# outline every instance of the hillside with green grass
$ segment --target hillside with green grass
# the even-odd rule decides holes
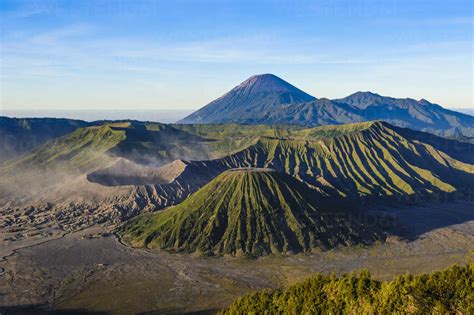
[[[36,169],[45,169],[58,168],[75,172],[86,172],[105,165],[115,158],[123,158],[144,165],[161,165],[182,157],[188,157],[192,159],[202,159],[209,158],[208,151],[206,144],[207,140],[200,137],[174,128],[170,126],[156,123],[146,123],[126,121],[122,122],[107,122],[101,125],[81,128],[67,135],[49,141],[19,159],[10,161],[0,167],[0,171],[15,168],[25,168],[32,167]]]
[[[205,169],[210,173],[238,167],[271,168],[291,175],[327,196],[333,197],[374,199],[395,198],[401,200],[415,200],[419,198],[443,198],[448,194],[454,193],[465,197],[474,183],[474,166],[470,163],[474,145],[467,143],[456,143],[428,134],[417,132],[413,135],[410,130],[399,128],[380,122],[365,123],[336,126],[327,126],[291,132],[291,136],[284,138],[260,137],[256,143],[237,153],[223,158],[204,162],[192,162],[195,168]]]
[[[234,169],[223,173],[178,205],[160,213],[143,215],[125,224],[120,230],[123,239],[134,246],[165,249],[180,252],[198,252],[210,255],[218,255],[222,254],[259,256],[273,253],[306,252],[315,249],[329,249],[338,246],[373,242],[379,237],[352,219],[347,219],[344,214],[335,210],[321,209],[314,192],[304,184],[289,175],[262,169]]]
[[[474,185],[473,144],[441,138],[430,134],[397,127],[381,122],[371,122],[304,129],[287,126],[193,125],[175,125],[130,121],[104,122],[100,125],[80,128],[70,134],[51,140],[19,158],[0,164],[0,192],[4,195],[30,195],[34,192],[44,196],[43,190],[52,185],[59,185],[64,179],[81,178],[87,183],[110,187],[127,186],[137,198],[137,209],[151,205],[155,211],[179,203],[226,170],[243,167],[269,168],[292,176],[316,191],[320,196],[338,203],[352,202],[369,203],[392,202],[412,202],[420,200],[450,200],[454,198],[469,198]],[[70,195],[57,194],[56,199],[65,201],[70,199]],[[105,196],[106,200],[113,200],[113,196]]]
[[[48,168],[70,168],[80,171],[87,170],[96,165],[100,165],[100,161],[103,160],[103,154],[116,146],[126,138],[124,131],[116,129],[109,125],[80,128],[68,135],[50,141],[18,160],[7,163],[7,167],[15,167],[19,165],[45,169]]]
[[[7,161],[0,165],[0,195],[29,195],[52,185],[56,185],[64,180],[83,176],[115,166],[113,173],[116,177],[125,178],[132,177],[138,174],[137,180],[125,181],[126,184],[133,183],[149,183],[151,178],[153,183],[159,183],[168,182],[157,175],[162,173],[153,169],[182,157],[193,159],[207,159],[211,158],[207,144],[210,140],[205,139],[170,126],[156,123],[147,123],[132,121],[121,121],[117,122],[104,122],[100,125],[80,128],[71,133],[47,142],[17,159]],[[66,199],[70,197],[58,195],[58,199]],[[104,182],[112,182],[107,177]]]
[[[158,123],[131,121],[105,121],[92,126],[83,127],[63,136],[51,140],[19,158],[0,165],[0,171],[11,170],[17,171],[25,168],[46,169],[54,168],[76,172],[88,172],[108,164],[115,158],[122,158],[137,164],[154,167],[159,166],[178,159],[191,160],[203,160],[222,157],[240,151],[257,142],[261,136],[289,135],[293,128],[282,126],[271,127],[267,126],[211,125],[169,125]],[[294,130],[302,129],[295,126]]]
[[[209,148],[210,156],[215,159],[238,152],[256,143],[261,137],[280,138],[287,138],[292,137],[295,132],[306,129],[304,127],[293,125],[251,125],[229,124],[174,124],[173,127],[210,140],[207,144]]]
[[[174,124],[173,127],[199,136],[211,139],[220,139],[220,140],[232,138],[259,137],[263,136],[270,137],[288,137],[297,131],[307,129],[303,127],[294,125],[250,125],[234,124]]]
[[[49,140],[69,134],[78,128],[85,127],[94,124],[79,120],[52,118],[13,118],[0,116],[0,163],[4,161],[16,158],[42,144]]]
[[[300,130],[287,130],[284,137],[262,136],[253,138],[253,142],[239,152],[218,159],[197,161],[181,161],[163,166],[159,169],[148,169],[141,174],[163,173],[176,174],[164,182],[148,175],[139,178],[136,171],[130,168],[113,167],[90,174],[89,179],[105,185],[115,185],[131,183],[147,183],[151,187],[144,191],[151,191],[158,196],[162,195],[160,207],[177,204],[218,175],[229,169],[246,167],[269,168],[288,174],[298,179],[328,199],[341,201],[388,202],[394,200],[408,202],[437,199],[444,200],[457,197],[467,198],[474,182],[474,170],[470,153],[474,148],[472,144],[448,140],[424,133],[396,127],[380,122],[371,122],[338,126],[326,126]],[[217,130],[226,130],[229,139],[239,131],[235,126],[216,125]],[[214,129],[208,125],[198,125],[203,127],[210,139],[209,133]],[[242,133],[247,133],[244,127]],[[264,129],[270,133],[274,131]],[[176,165],[183,166],[176,169]]]
[[[474,264],[463,266],[453,266],[445,270],[433,272],[429,274],[413,275],[408,274],[397,276],[394,280],[387,282],[378,281],[373,279],[368,271],[363,270],[358,273],[346,274],[339,278],[319,274],[306,281],[283,290],[264,290],[239,298],[220,314],[472,314],[474,310],[474,293],[472,285],[474,281]]]

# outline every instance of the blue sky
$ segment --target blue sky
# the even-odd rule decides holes
[[[1,50],[1,110],[97,109],[101,110],[194,109],[203,106],[253,74],[274,73],[316,97],[339,98],[360,90],[398,97],[424,98],[447,107],[473,107],[473,1],[287,1],[105,1],[97,0],[67,1],[20,1],[0,0]]]

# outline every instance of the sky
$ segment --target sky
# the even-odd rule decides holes
[[[341,98],[357,91],[370,91],[394,97],[424,98],[448,108],[474,108],[473,93],[473,1],[448,1],[356,0],[348,1],[173,1],[83,0],[79,1],[43,0],[0,0],[1,45],[0,50],[0,111],[15,110],[187,110],[200,108],[254,74],[273,73],[315,97]]]

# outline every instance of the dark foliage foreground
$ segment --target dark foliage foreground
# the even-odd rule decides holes
[[[292,286],[285,290],[264,290],[237,299],[223,314],[369,314],[474,314],[474,263],[464,266],[453,266],[445,270],[426,274],[413,276],[409,274],[397,276],[393,281],[383,282],[372,279],[370,274],[367,270],[363,270],[358,273],[346,274],[341,277],[318,275],[304,282]]]

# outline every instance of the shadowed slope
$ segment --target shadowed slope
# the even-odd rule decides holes
[[[50,142],[19,159],[5,163],[0,168],[0,202],[11,215],[11,224],[24,225],[10,208],[26,209],[33,206],[38,216],[48,212],[52,215],[73,209],[92,213],[120,211],[119,218],[127,218],[144,211],[159,210],[179,203],[223,172],[230,169],[244,167],[271,168],[295,177],[331,200],[379,202],[386,200],[411,201],[430,199],[464,198],[471,196],[474,185],[474,168],[472,164],[473,144],[446,140],[426,133],[416,132],[379,122],[372,122],[305,129],[275,129],[261,127],[259,131],[235,126],[216,126],[217,132],[224,131],[236,137],[241,133],[245,140],[221,151],[231,150],[250,142],[245,149],[218,159],[194,161],[179,160],[172,164],[159,165],[183,156],[191,157],[209,153],[209,143],[226,142],[226,138],[212,142],[199,135],[213,135],[213,126],[206,125],[191,132],[168,126],[131,122],[78,129],[72,134]],[[215,134],[211,138],[217,139],[219,135]],[[142,161],[149,165],[138,165]],[[21,217],[26,220],[32,215]]]
[[[333,100],[322,98],[309,102],[278,107],[266,115],[253,122],[261,124],[294,124],[306,126],[321,126],[331,124],[342,124],[378,120],[382,120],[397,126],[426,131],[445,136],[461,136],[474,137],[474,117],[468,115],[445,109],[440,106],[424,100],[418,101],[411,99],[397,99],[366,92],[353,95],[370,94],[366,97],[360,96],[358,102],[354,101],[352,96],[343,99]]]
[[[358,92],[341,99],[314,98],[272,74],[265,74],[251,77],[223,96],[217,99],[180,121],[180,123],[229,123],[252,124],[294,124],[310,127],[334,124],[352,123],[376,120],[382,120],[398,126],[430,132],[443,136],[469,139],[474,137],[474,117],[469,115],[449,110],[423,99],[419,100],[388,97],[369,92]]]
[[[215,100],[192,114],[179,121],[179,123],[222,123],[237,122],[241,123],[258,121],[263,116],[267,114],[278,106],[284,104],[290,104],[310,101],[314,98],[273,74],[263,74],[251,77],[221,97]]]
[[[246,149],[223,158],[205,161],[176,161],[183,166],[177,173],[174,163],[149,172],[176,174],[175,180],[153,182],[144,177],[140,182],[154,184],[139,188],[140,194],[147,194],[154,200],[158,196],[162,196],[156,204],[158,209],[179,203],[192,193],[226,170],[245,167],[270,168],[289,174],[316,189],[323,195],[338,200],[361,200],[375,202],[393,199],[407,201],[415,201],[419,199],[427,199],[468,196],[474,184],[474,169],[472,165],[461,161],[469,161],[474,145],[452,141],[445,145],[441,138],[425,133],[416,133],[381,122],[370,122],[338,126],[327,126],[295,131],[285,134],[283,138],[271,137],[261,137]],[[107,170],[91,174],[91,180],[107,185],[116,185],[123,181],[116,181]],[[125,173],[121,178],[131,183]],[[417,140],[423,138],[427,143]]]
[[[64,135],[72,132],[78,128],[87,126],[92,124],[87,122],[78,120],[51,118],[12,118],[0,116],[0,163],[6,160],[13,159],[47,141]]]
[[[334,101],[345,103],[361,110],[361,114],[365,120],[383,120],[397,126],[426,131],[435,133],[446,136],[466,135],[464,136],[474,137],[474,117],[469,115],[446,109],[436,104],[434,104],[424,99],[416,100],[409,98],[396,98],[384,96],[369,92],[358,92],[344,98]]]
[[[317,202],[309,188],[299,181],[288,175],[261,169],[235,169],[223,173],[192,195],[182,203],[161,213],[142,216],[125,225],[121,230],[125,240],[136,246],[144,246],[178,251],[193,252],[197,251],[209,254],[243,254],[258,255],[283,252],[295,252],[308,251],[315,248],[331,248],[335,246],[376,240],[375,235],[366,231],[363,226],[348,220],[334,212],[322,211],[318,208]]]
[[[80,128],[70,134],[50,141],[18,159],[7,162],[0,166],[0,174],[11,170],[17,172],[25,168],[44,169],[58,169],[81,173],[87,172],[103,166],[118,158],[124,158],[142,164],[161,165],[181,157],[188,157],[192,159],[202,159],[209,158],[208,151],[206,144],[207,140],[195,135],[174,128],[170,126],[156,123],[146,123],[125,121],[105,123],[99,126]]]
[[[445,145],[442,138],[423,133],[416,133],[412,136],[409,130],[394,127],[386,123],[376,122],[336,126],[327,126],[292,132],[291,136],[284,138],[261,137],[257,143],[235,154],[217,160],[189,162],[193,167],[180,176],[185,183],[187,176],[192,177],[192,171],[201,169],[200,173],[204,173],[217,175],[226,169],[242,167],[250,167],[271,168],[291,175],[301,180],[310,186],[316,188],[325,195],[334,197],[367,198],[377,200],[384,197],[404,199],[443,197],[443,193],[452,193],[467,194],[474,184],[474,166],[468,163],[470,154],[474,149],[474,144],[461,143],[453,149],[453,145]],[[452,151],[457,158],[449,155]],[[420,141],[424,137],[427,143]]]
[[[22,196],[33,197],[37,195],[42,199],[46,187],[59,185],[63,181],[93,173],[103,169],[112,170],[104,172],[113,175],[117,178],[105,178],[104,183],[134,184],[151,183],[167,183],[175,177],[137,164],[159,166],[182,157],[193,159],[209,159],[208,140],[202,138],[174,128],[168,125],[125,121],[123,122],[108,122],[100,126],[80,128],[68,135],[51,140],[18,159],[8,161],[0,165],[0,198],[6,197],[10,199]],[[57,194],[49,197],[55,200],[65,200],[74,196]],[[120,160],[125,161],[123,166],[116,162]],[[134,175],[136,179],[126,180]],[[160,178],[163,174],[167,178]]]

